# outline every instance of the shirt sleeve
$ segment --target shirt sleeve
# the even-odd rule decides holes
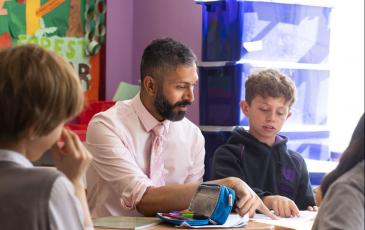
[[[205,167],[204,168],[205,150],[205,143],[204,138],[199,129],[197,127],[196,130],[197,136],[198,137],[194,138],[194,142],[192,146],[192,166],[190,170],[189,169],[189,174],[186,180],[185,179],[185,183],[194,183],[198,182],[199,183],[203,182],[203,178]]]
[[[92,121],[89,125],[87,133],[87,142],[86,146],[94,158],[92,164],[97,173],[109,186],[120,201],[123,208],[129,210],[135,209],[136,206],[141,199],[147,188],[153,185],[152,181],[147,176],[140,168],[127,146],[126,142],[120,136],[116,134],[117,131],[109,124],[99,121]]]
[[[84,228],[83,221],[84,217],[80,202],[79,201],[74,194],[74,190],[73,185],[69,182],[67,178],[61,176],[56,179],[53,185],[51,192],[49,203],[49,212],[50,226],[52,230],[74,230],[85,229],[90,230],[94,229],[92,226]]]
[[[224,145],[220,147],[214,152],[212,166],[212,179],[221,179],[223,178],[232,176],[242,178],[242,170],[239,164],[239,159],[236,158],[235,154],[233,154],[233,150],[227,145]]]

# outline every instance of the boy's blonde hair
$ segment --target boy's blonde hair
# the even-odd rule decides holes
[[[47,135],[53,130],[62,122],[78,114],[82,110],[84,99],[83,92],[79,78],[70,64],[65,61],[62,57],[50,51],[35,45],[27,44],[8,48],[0,51],[0,141],[17,142],[23,138],[32,127],[34,133],[39,136]]]
[[[260,96],[264,98],[269,97],[277,98],[280,97],[284,97],[286,102],[289,102],[289,108],[292,106],[296,98],[295,93],[296,95],[296,88],[294,82],[288,77],[282,73],[276,70],[272,69],[263,69],[265,70],[258,71],[251,74],[248,78],[245,83],[245,100],[250,106],[252,101],[256,96]]]

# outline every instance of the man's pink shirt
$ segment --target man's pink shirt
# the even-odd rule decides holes
[[[143,105],[138,94],[133,99],[119,102],[106,111],[96,114],[89,123],[86,139],[86,145],[94,158],[87,172],[87,192],[89,205],[91,209],[93,217],[116,215],[131,216],[139,216],[136,206],[149,186],[153,186],[153,182],[149,179],[150,156],[153,138],[152,128],[159,123],[147,110]],[[204,173],[204,139],[199,128],[185,117],[182,121],[172,122],[165,120],[163,124],[166,130],[163,140],[163,148],[162,153],[165,169],[164,174],[166,185],[173,184],[183,184],[191,182],[202,182],[202,177]]]

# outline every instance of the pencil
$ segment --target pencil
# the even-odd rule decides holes
[[[162,216],[167,217],[172,219],[183,220],[189,220],[189,218],[179,215],[168,213],[161,213]]]

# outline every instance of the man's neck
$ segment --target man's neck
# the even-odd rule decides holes
[[[164,119],[157,111],[154,104],[153,98],[151,96],[147,95],[147,93],[142,90],[141,89],[140,98],[140,99],[143,105],[147,110],[155,119],[159,121],[163,121]]]

